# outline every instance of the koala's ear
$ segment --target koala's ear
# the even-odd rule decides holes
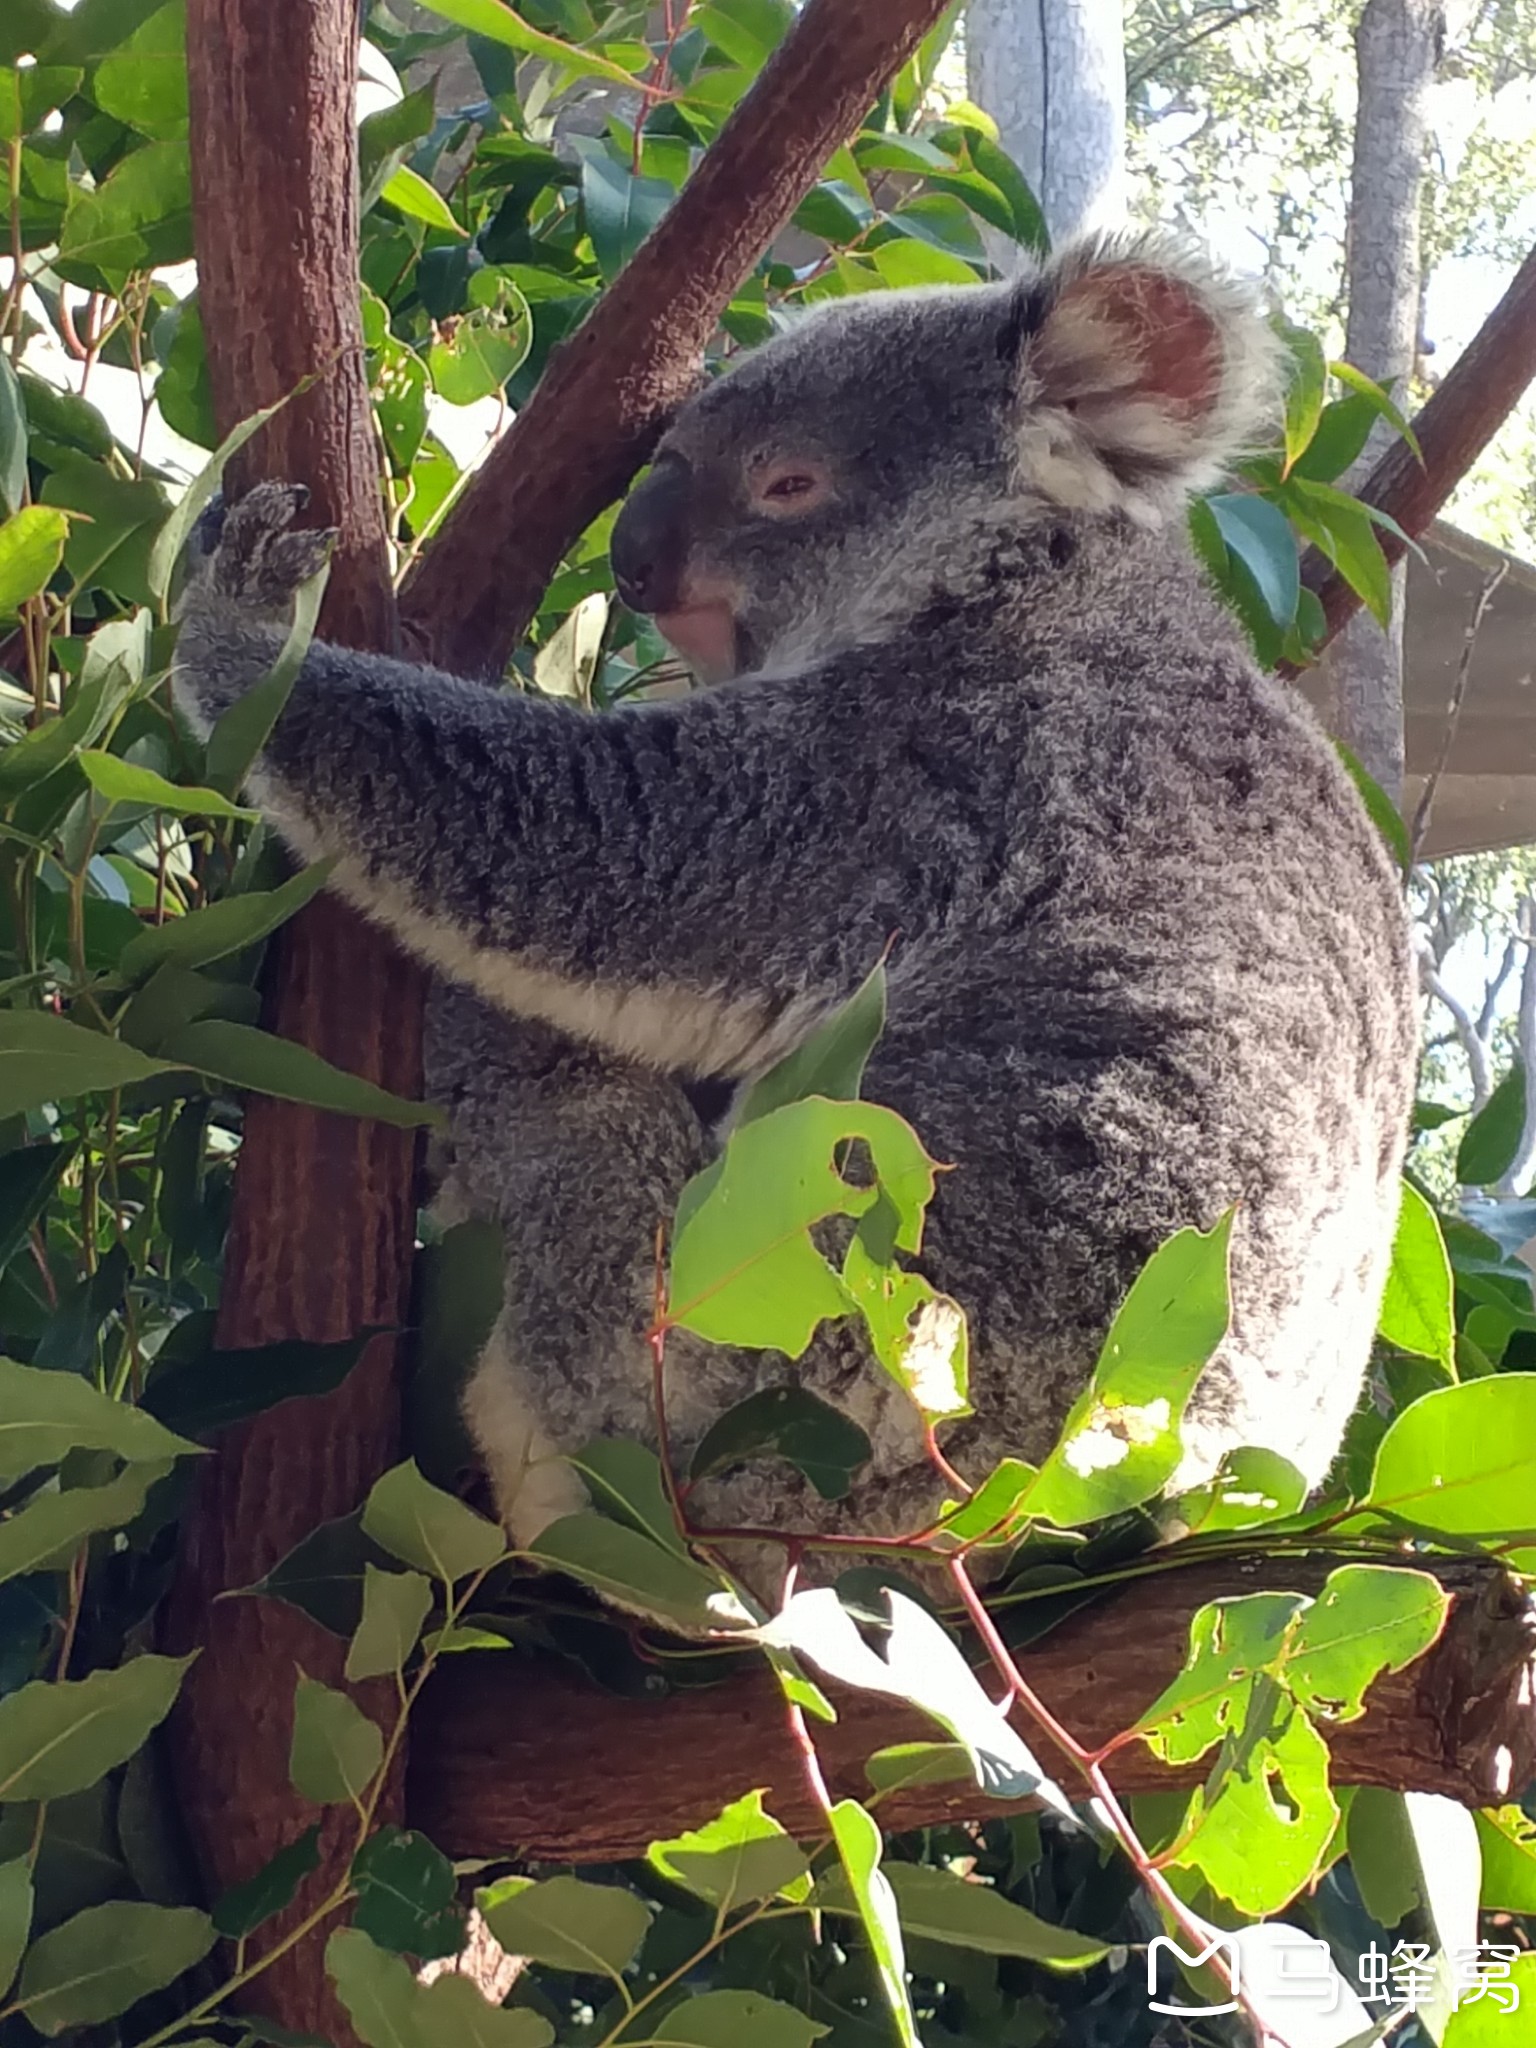
[[[1082,243],[1057,258],[1043,276],[1020,288],[1030,304],[1018,355],[1017,442],[1021,485],[1068,507],[1092,511],[1120,509],[1145,522],[1172,514],[1189,493],[1212,484],[1241,452],[1263,444],[1278,401],[1281,351],[1252,290],[1193,255],[1154,237]]]

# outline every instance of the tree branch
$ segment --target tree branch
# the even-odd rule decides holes
[[[1356,490],[1361,500],[1388,514],[1411,540],[1423,534],[1536,376],[1536,251],[1533,247],[1483,326],[1412,422],[1424,462],[1400,439],[1394,442]],[[1320,598],[1327,623],[1325,645],[1360,607],[1361,600],[1335,568],[1315,550],[1308,550],[1302,565],[1303,580]],[[1389,563],[1404,558],[1407,542],[1383,529],[1378,535]]]
[[[401,592],[405,631],[412,646],[459,674],[499,676],[562,556],[590,522],[622,493],[676,407],[697,383],[699,358],[732,294],[889,80],[944,11],[946,0],[811,0],[702,160],[671,209],[576,333],[556,351],[528,404],[467,488]]]
[[[452,1856],[509,1854],[560,1862],[618,1861],[644,1854],[649,1841],[702,1823],[752,1787],[765,1788],[767,1806],[791,1832],[813,1831],[820,1820],[783,1719],[777,1680],[756,1667],[716,1687],[654,1700],[609,1696],[567,1666],[469,1654],[431,1682],[420,1703],[407,1800],[409,1819]],[[1415,1561],[1437,1571],[1454,1600],[1440,1641],[1417,1664],[1373,1686],[1365,1719],[1326,1731],[1338,1781],[1435,1791],[1475,1806],[1507,1800],[1536,1767],[1536,1716],[1531,1687],[1536,1630],[1527,1596],[1496,1565],[1480,1560]],[[1223,1560],[1147,1576],[1062,1623],[1023,1655],[1030,1684],[1080,1743],[1095,1748],[1135,1721],[1174,1675],[1183,1658],[1190,1615],[1209,1599],[1268,1588],[1315,1591],[1336,1559]],[[934,1725],[888,1699],[829,1686],[839,1721],[816,1729],[817,1750],[833,1794],[869,1795],[862,1762],[879,1745],[936,1738]],[[881,1803],[881,1824],[893,1829],[1008,1813],[968,1781],[914,1787]],[[1109,1774],[1122,1795],[1201,1780],[1204,1769],[1170,1774],[1138,1743],[1116,1752]],[[1045,1769],[1067,1772],[1067,1763],[1042,1742]]]

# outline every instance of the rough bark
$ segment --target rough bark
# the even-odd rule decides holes
[[[262,476],[302,476],[311,486],[317,520],[341,529],[321,630],[347,645],[390,648],[396,632],[358,312],[355,141],[355,0],[316,0],[301,9],[273,8],[264,0],[190,0],[187,28],[199,286],[216,412],[221,431],[320,369],[322,381],[278,415],[245,450],[234,489]],[[215,1889],[250,1876],[315,1817],[289,1785],[288,1762],[295,1669],[341,1684],[341,1645],[298,1613],[274,1602],[217,1598],[254,1581],[317,1523],[351,1510],[395,1454],[399,1420],[391,1341],[382,1338],[336,1395],[278,1407],[221,1440],[185,1522],[166,1633],[179,1646],[203,1645],[182,1694],[170,1752],[193,1841]],[[285,1339],[331,1340],[401,1323],[414,1233],[412,1135],[258,1096],[249,1101],[226,1262],[218,1341],[231,1348]],[[284,932],[269,992],[267,1025],[394,1091],[419,1090],[422,977],[372,928],[324,897]],[[252,2001],[291,2027],[345,2039],[345,2018],[329,1996],[317,1943],[308,1943],[264,1975]],[[334,1879],[351,1818],[338,1812],[325,1828],[326,1866],[302,1897]],[[386,1715],[391,1699],[383,1688],[363,1703]]]
[[[556,352],[529,403],[465,492],[401,593],[408,641],[459,674],[497,676],[563,553],[589,522],[623,491],[677,405],[695,386],[701,353],[734,289],[807,193],[828,156],[849,137],[879,92],[942,14],[946,0],[811,0],[694,173],[677,202],[602,299],[590,319]]]
[[[1002,144],[1018,163],[1040,203],[1054,241],[1084,229],[1118,226],[1125,215],[1125,61],[1122,10],[1101,0],[970,0],[965,23],[968,94],[997,121]]]
[[[765,1787],[768,1807],[792,1833],[815,1834],[822,1828],[771,1672],[756,1666],[718,1687],[651,1701],[605,1695],[568,1667],[497,1656],[469,1656],[431,1684],[421,1705],[408,1790],[409,1817],[451,1856],[516,1855],[558,1862],[611,1861],[642,1855],[650,1841],[702,1823],[751,1788]],[[1527,1596],[1491,1563],[1459,1560],[1437,1568],[1454,1602],[1440,1641],[1417,1664],[1374,1685],[1364,1719],[1326,1731],[1338,1781],[1438,1792],[1474,1806],[1507,1800],[1536,1767],[1536,1710],[1531,1692],[1536,1628]],[[1334,1559],[1222,1561],[1146,1578],[1061,1624],[1021,1658],[1026,1676],[1060,1723],[1085,1744],[1105,1742],[1144,1711],[1180,1667],[1192,1612],[1209,1599],[1267,1588],[1317,1589]],[[935,1726],[889,1700],[830,1687],[840,1718],[813,1731],[833,1796],[868,1794],[862,1761],[884,1743],[936,1739]],[[892,1830],[1012,1811],[965,1781],[913,1788],[881,1804],[881,1823]],[[1137,1742],[1116,1754],[1109,1771],[1117,1791],[1136,1792],[1201,1781],[1205,1768],[1170,1774]],[[1072,1768],[1042,1736],[1032,1746],[1072,1793]]]
[[[1395,381],[1401,395],[1416,359],[1421,301],[1420,200],[1428,126],[1428,99],[1441,51],[1444,27],[1440,0],[1368,0],[1355,31],[1358,97],[1354,143],[1346,270],[1348,313],[1345,359],[1379,381]],[[1358,617],[1342,631],[1327,657],[1335,730],[1394,800],[1400,794],[1404,767],[1403,712],[1404,572],[1393,573],[1390,621],[1385,632],[1372,617]],[[1376,431],[1349,485],[1356,485],[1386,444],[1390,429]]]
[[[1536,251],[1533,247],[1487,320],[1412,422],[1422,459],[1402,440],[1393,441],[1356,490],[1365,502],[1389,514],[1410,539],[1423,535],[1536,376]],[[1302,578],[1321,600],[1330,637],[1337,634],[1360,607],[1360,598],[1327,560],[1312,549],[1303,561]],[[1408,544],[1392,532],[1378,535],[1389,562],[1401,561]]]

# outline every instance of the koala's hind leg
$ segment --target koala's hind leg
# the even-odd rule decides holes
[[[469,1214],[491,1217],[503,1228],[507,1288],[502,1315],[466,1389],[464,1412],[487,1469],[503,1520],[520,1546],[586,1499],[578,1476],[560,1455],[606,1433],[655,1443],[652,1360],[645,1334],[653,1318],[657,1227],[670,1220],[682,1187],[714,1150],[689,1099],[673,1079],[579,1045],[547,1027],[515,1020],[444,984],[433,996],[428,1029],[428,1087],[452,1117],[438,1209],[450,1219]],[[699,1346],[686,1371],[668,1375],[668,1414],[681,1444],[696,1436],[710,1417],[750,1389],[749,1363]]]

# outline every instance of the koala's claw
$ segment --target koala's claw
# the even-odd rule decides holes
[[[309,503],[310,492],[305,485],[268,482],[257,485],[225,513],[209,567],[214,589],[225,598],[266,611],[284,610],[296,589],[317,572],[329,556],[337,537],[335,529],[290,529],[293,518]]]

